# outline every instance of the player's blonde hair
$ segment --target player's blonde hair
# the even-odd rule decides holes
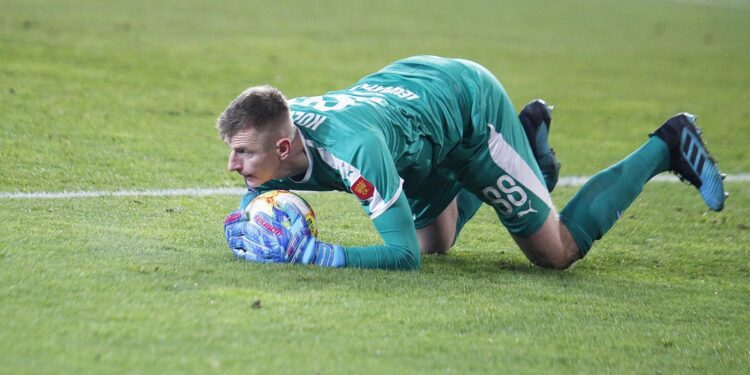
[[[248,128],[263,130],[283,119],[290,117],[289,109],[286,98],[280,90],[270,85],[263,85],[248,88],[233,100],[218,118],[216,125],[220,138],[225,141],[239,132]]]

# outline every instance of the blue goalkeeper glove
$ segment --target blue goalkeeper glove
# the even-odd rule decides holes
[[[330,267],[345,267],[345,255],[341,246],[329,244],[318,240],[310,233],[304,217],[296,206],[290,204],[284,208],[290,219],[291,225],[289,230],[277,220],[261,213],[263,220],[268,225],[257,225],[250,223],[244,210],[238,210],[231,213],[227,218],[224,225],[227,242],[231,250],[236,257],[255,262],[268,263],[281,263],[285,262],[307,264],[313,264]]]
[[[319,240],[311,234],[309,227],[307,224],[304,216],[294,204],[288,203],[284,210],[288,215],[291,222],[291,226],[287,232],[289,240],[287,255],[290,263],[312,264],[329,267],[344,267],[346,263],[344,252],[341,246],[327,243]],[[281,226],[282,230],[287,230]]]
[[[230,249],[235,257],[254,262],[265,263],[283,263],[287,262],[284,249],[280,244],[277,238],[272,238],[276,235],[269,232],[264,228],[249,223],[246,213],[242,210],[236,210],[229,214],[225,220],[224,227],[226,239]]]

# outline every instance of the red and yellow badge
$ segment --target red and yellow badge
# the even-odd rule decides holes
[[[368,181],[364,177],[360,176],[351,186],[352,193],[362,200],[366,200],[371,198],[374,193],[374,186]]]

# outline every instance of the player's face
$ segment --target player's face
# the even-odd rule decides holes
[[[272,179],[279,177],[280,166],[281,160],[277,151],[276,140],[272,135],[263,134],[259,131],[254,129],[246,129],[238,133],[229,139],[227,143],[230,148],[230,154],[228,160],[228,170],[237,172],[243,176],[248,187],[254,188]]]

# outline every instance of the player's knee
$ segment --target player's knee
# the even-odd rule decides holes
[[[536,246],[526,243],[519,243],[524,253],[531,262],[536,265],[543,268],[561,270],[567,269],[575,263],[580,258],[577,249],[565,246],[559,243],[555,244],[547,243],[541,245],[537,243]]]
[[[433,242],[425,244],[420,243],[420,249],[422,254],[446,254],[450,251],[451,245],[443,243]]]
[[[422,254],[429,255],[435,254],[444,255],[448,253],[450,249],[446,249],[440,248],[442,249],[423,249],[421,250]]]
[[[563,270],[567,269],[575,263],[578,260],[574,258],[562,258],[564,259],[556,258],[551,259],[547,258],[548,259],[532,259],[532,262],[536,265],[543,268],[559,270]]]
[[[551,212],[543,227],[531,236],[525,237],[514,236],[514,239],[527,257],[531,262],[540,267],[552,269],[563,270],[568,268],[574,264],[581,257],[578,250],[577,245],[567,230],[562,226],[555,216],[554,212]]]
[[[531,256],[528,257],[534,264],[540,267],[550,269],[563,270],[567,269],[575,263],[580,257],[577,253],[565,248],[554,251],[546,251],[536,252]]]
[[[447,254],[451,248],[454,242],[454,233],[444,233],[433,231],[431,232],[418,232],[418,237],[420,248],[422,254]]]

